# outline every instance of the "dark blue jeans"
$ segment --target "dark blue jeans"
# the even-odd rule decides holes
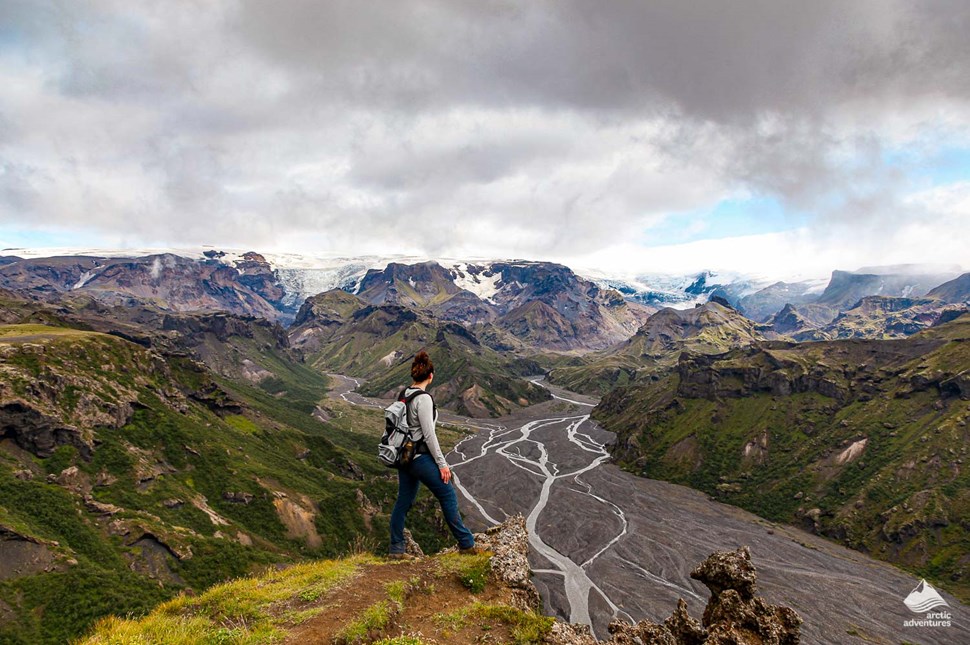
[[[442,482],[439,468],[432,457],[427,454],[419,454],[408,467],[399,469],[399,490],[397,500],[391,515],[390,526],[391,540],[389,552],[393,554],[405,553],[405,543],[404,532],[406,516],[414,502],[418,491],[419,483],[423,483],[437,498],[447,523],[460,548],[469,548],[475,545],[474,536],[464,525],[459,514],[457,496],[452,485]]]

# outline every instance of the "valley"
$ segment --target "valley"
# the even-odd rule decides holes
[[[636,476],[608,463],[607,447],[616,438],[588,417],[595,400],[547,385],[555,399],[488,422],[449,415],[443,422],[476,430],[449,453],[467,520],[476,530],[500,522],[517,513],[525,514],[530,532],[530,562],[547,611],[566,620],[590,623],[601,638],[610,620],[661,620],[677,598],[683,598],[692,612],[703,609],[708,591],[688,575],[694,562],[709,552],[750,545],[762,592],[769,601],[793,607],[804,617],[803,634],[806,642],[959,643],[970,639],[970,609],[945,593],[955,624],[949,628],[903,628],[903,622],[913,616],[901,601],[920,580],[896,568],[793,527],[770,522],[738,508],[711,500],[707,495],[682,486]],[[358,383],[343,378],[330,396],[377,408],[387,403],[350,392]]]
[[[272,566],[363,550],[381,554],[397,481],[371,458],[382,405],[407,381],[411,355],[423,348],[432,354],[444,438],[471,525],[481,529],[522,513],[537,582],[548,612],[593,627],[602,638],[610,620],[661,619],[679,596],[697,611],[707,592],[687,574],[713,551],[750,545],[766,597],[801,611],[809,642],[896,642],[908,613],[900,601],[922,576],[951,595],[957,630],[904,634],[910,642],[944,642],[965,627],[968,569],[967,415],[970,323],[965,277],[892,268],[834,272],[828,283],[771,284],[705,272],[689,279],[629,284],[585,277],[560,264],[522,260],[383,263],[373,258],[345,259],[316,276],[262,254],[207,251],[197,259],[164,252],[140,257],[0,258],[0,581],[0,637],[17,643],[64,642],[112,611],[144,612],[161,600]],[[414,514],[414,538],[431,551],[449,542],[432,498],[423,495]],[[51,589],[66,585],[70,592],[49,602]]]

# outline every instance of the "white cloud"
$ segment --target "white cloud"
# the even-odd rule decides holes
[[[903,222],[877,235],[857,235],[859,222],[845,221],[837,223],[831,234],[822,236],[815,230],[803,227],[793,231],[694,241],[689,243],[644,248],[638,244],[621,243],[572,260],[576,266],[630,276],[642,273],[689,273],[707,269],[733,271],[773,279],[796,280],[825,277],[834,269],[854,270],[864,266],[911,264],[929,264],[961,267],[970,271],[970,255],[966,242],[970,237],[970,182],[960,182],[908,196],[907,204],[921,212],[932,212],[934,217]]]
[[[770,196],[813,222],[806,231],[769,239],[782,246],[778,262],[802,257],[806,269],[836,247],[840,266],[868,263],[874,247],[914,257],[932,247],[915,241],[941,232],[936,203],[909,197],[911,168],[886,161],[907,151],[916,166],[943,145],[970,145],[969,6],[960,2],[663,3],[613,2],[592,7],[587,2],[427,1],[174,2],[135,4],[109,0],[42,3],[12,0],[0,6],[0,122],[0,225],[76,229],[139,243],[204,244],[328,252],[511,256],[562,258],[648,255],[677,265],[707,260],[744,263],[753,258],[725,252],[738,240],[687,245],[671,252],[640,247],[646,229],[673,213],[702,211],[739,194]]]

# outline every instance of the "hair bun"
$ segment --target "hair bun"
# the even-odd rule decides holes
[[[411,368],[411,373],[412,379],[416,382],[422,382],[428,379],[430,375],[435,371],[430,357],[426,351],[421,350],[414,357]]]

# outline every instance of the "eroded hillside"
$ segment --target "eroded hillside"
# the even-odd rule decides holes
[[[365,544],[376,548],[384,543],[387,516],[397,485],[370,456],[370,449],[382,427],[378,414],[322,401],[328,381],[295,363],[265,379],[232,378],[218,374],[184,352],[164,355],[118,336],[66,327],[34,324],[0,325],[0,616],[0,641],[14,643],[61,643],[83,632],[99,615],[141,611],[185,589],[200,589],[271,563],[341,554]],[[427,501],[421,500],[415,514],[415,533],[428,544],[440,544],[441,528],[429,520]],[[272,361],[286,361],[286,352],[268,352]],[[219,355],[232,356],[231,346]]]
[[[619,436],[613,454],[623,465],[644,476],[685,483],[771,519],[797,524],[930,577],[967,599],[970,574],[970,498],[967,468],[970,410],[970,316],[966,316],[903,340],[850,340],[800,344],[763,343],[714,356],[683,355],[675,370],[648,384],[616,390],[604,398],[593,415]]]

